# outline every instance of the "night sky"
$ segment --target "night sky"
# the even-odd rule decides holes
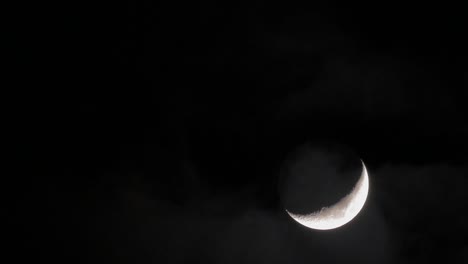
[[[4,174],[8,205],[7,214],[12,263],[27,261],[50,263],[426,263],[468,263],[468,101],[465,15],[462,8],[439,3],[414,6],[392,3],[340,5],[336,3],[299,5],[261,1],[228,4],[217,1],[157,3],[147,0],[103,4],[36,4],[32,6],[16,6],[8,26],[7,51],[13,58],[8,63],[6,95],[7,106],[7,143],[12,145],[12,172]],[[285,213],[280,190],[281,180],[292,153],[300,147],[331,144],[351,150],[366,163],[370,179],[370,192],[365,207],[354,220],[339,229],[327,231],[311,230],[296,223]],[[332,195],[343,186],[328,190]]]

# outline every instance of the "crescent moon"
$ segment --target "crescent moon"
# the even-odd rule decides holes
[[[295,221],[309,228],[320,230],[325,230],[334,229],[342,226],[351,221],[362,209],[367,199],[369,188],[369,182],[367,170],[362,160],[361,160],[363,168],[361,175],[358,181],[351,192],[335,204],[329,207],[323,207],[320,211],[304,215],[291,213],[287,209],[286,211]]]

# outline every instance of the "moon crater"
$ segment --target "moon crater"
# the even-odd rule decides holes
[[[287,172],[290,181],[286,184],[286,190],[283,196],[288,196],[283,198],[286,212],[297,222],[309,228],[321,230],[327,230],[341,227],[356,217],[363,207],[366,201],[369,189],[369,180],[367,170],[363,161],[359,159],[360,168],[349,169],[343,169],[343,156],[329,155],[331,153],[309,151],[306,155],[288,165],[290,165]],[[354,186],[350,187],[351,181]]]

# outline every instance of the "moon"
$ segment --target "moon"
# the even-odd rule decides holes
[[[360,178],[350,193],[335,204],[329,207],[324,207],[319,211],[308,214],[296,214],[289,212],[286,208],[286,211],[294,220],[302,225],[312,229],[325,230],[335,229],[344,225],[351,221],[362,209],[367,199],[369,188],[369,182],[367,170],[363,161],[361,159],[362,166],[362,170]]]

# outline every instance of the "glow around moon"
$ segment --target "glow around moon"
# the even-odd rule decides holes
[[[367,198],[369,187],[369,182],[367,170],[363,162],[361,160],[363,168],[361,175],[358,181],[350,193],[335,204],[329,207],[323,207],[320,211],[309,214],[303,215],[291,213],[287,209],[286,211],[294,220],[303,225],[312,229],[325,230],[334,229],[342,226],[349,222],[360,212],[364,205]]]

